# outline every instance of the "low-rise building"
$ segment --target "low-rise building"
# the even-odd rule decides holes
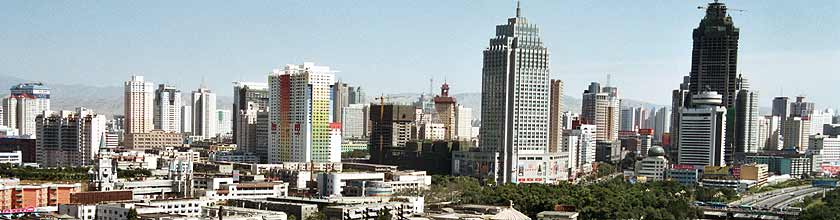
[[[184,140],[182,134],[175,132],[169,132],[161,130],[153,130],[147,133],[129,133],[125,135],[124,144],[127,148],[136,150],[157,149],[162,149],[180,147],[184,146]]]
[[[63,215],[67,215],[75,218],[81,220],[88,220],[101,219],[96,217],[96,204],[58,204],[58,213]]]
[[[636,162],[635,169],[635,173],[637,178],[641,180],[650,181],[662,181],[666,179],[668,167],[668,161],[665,157],[665,152],[663,148],[658,146],[655,146],[650,148],[646,155],[649,155],[641,160]]]
[[[791,177],[800,178],[805,175],[810,174],[813,168],[812,157],[808,155],[794,152],[782,152],[780,153],[769,152],[747,155],[746,158],[747,163],[768,164],[768,172],[778,175],[790,175]]]
[[[768,173],[768,164],[747,164],[741,166],[740,171],[740,179],[743,180],[755,181],[754,186],[762,186],[767,182],[769,174]]]
[[[344,173],[321,173],[317,175],[318,191],[321,197],[342,196],[343,192],[346,186],[350,186],[354,182],[361,182],[359,183],[376,181],[383,182],[385,179],[385,173],[374,173],[352,172],[346,172]]]
[[[245,199],[256,199],[272,197],[288,196],[289,184],[282,182],[251,182],[249,183],[231,183],[218,186],[220,187],[205,191],[205,197],[214,200]]]
[[[544,211],[537,214],[537,219],[540,220],[577,220],[578,218],[579,213],[577,212],[554,211],[553,211]]]
[[[23,151],[14,151],[12,152],[0,152],[0,163],[5,164],[9,164],[20,165],[23,163],[22,152]]]
[[[395,202],[389,202],[385,203],[379,203],[363,204],[347,205],[326,207],[323,212],[328,220],[364,220],[377,219],[378,213],[379,215],[381,211],[386,210],[396,219],[406,219],[414,214],[414,208],[411,203]]]
[[[230,206],[207,206],[202,208],[202,213],[200,217],[203,219],[214,219],[237,220],[287,220],[288,218],[287,214],[283,212],[263,210]]]
[[[0,186],[0,209],[4,210],[9,209],[13,209],[48,206],[56,206],[59,204],[65,204],[70,203],[70,194],[81,191],[81,184],[52,184],[52,183],[36,185],[20,185],[19,179],[5,179]]]
[[[225,162],[246,163],[259,163],[259,157],[251,152],[239,151],[216,151],[209,154],[209,161],[214,162]]]
[[[676,164],[672,164],[668,172],[668,178],[676,181],[683,185],[694,185],[698,184],[698,180],[700,179],[700,174],[699,170],[702,170],[697,167],[692,165]]]

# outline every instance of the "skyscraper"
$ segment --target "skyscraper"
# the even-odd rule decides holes
[[[192,132],[193,136],[198,136],[207,139],[215,137],[217,133],[216,131],[217,127],[216,122],[218,121],[216,107],[216,95],[210,90],[202,86],[202,88],[192,92],[191,106],[192,108]]]
[[[549,131],[549,152],[560,152],[561,144],[563,137],[563,126],[562,121],[564,109],[564,106],[563,80],[553,79],[550,82],[550,97],[549,104],[550,102]]]
[[[735,126],[736,124],[735,144],[736,148],[735,153],[736,160],[745,159],[741,153],[758,153],[761,147],[758,144],[758,120],[759,116],[758,97],[758,92],[742,89],[738,94],[736,107]]]
[[[810,133],[810,127],[811,129],[810,121],[799,117],[792,116],[787,118],[783,123],[782,128],[782,137],[783,149],[791,149],[802,152],[808,150],[808,140]]]
[[[50,110],[50,89],[39,82],[34,83],[21,83],[10,88],[10,96],[3,99],[2,107],[3,125],[19,130],[19,135],[30,135],[32,139],[37,137],[35,120],[37,116],[45,111]]]
[[[266,111],[268,110],[267,105],[269,98],[267,83],[255,82],[234,82],[233,92],[234,90],[233,98],[234,96],[232,112],[232,124],[233,126],[232,135],[239,148],[240,147],[248,148],[249,143],[255,143],[254,140],[256,133],[250,132],[246,135],[239,135],[239,129],[255,129],[257,112]],[[249,139],[247,140],[241,140],[239,139]],[[248,111],[254,111],[249,113]]]
[[[791,103],[790,106],[790,116],[793,117],[801,117],[806,119],[808,118],[814,113],[815,109],[815,104],[812,102],[806,102],[804,96],[797,96],[796,98],[796,102]]]
[[[619,113],[619,108],[620,102],[617,93],[617,89],[613,87],[601,87],[599,83],[593,82],[583,94],[581,116],[582,124],[591,124],[596,125],[596,140],[603,142],[612,142],[618,139]]]
[[[182,100],[181,91],[173,86],[164,84],[159,84],[158,88],[155,92],[154,101],[154,125],[155,129],[172,132],[181,132],[181,114]]]
[[[365,104],[350,104],[349,106],[342,109],[343,113],[342,114],[342,139],[346,140],[349,139],[359,139],[363,138],[367,136],[368,118],[367,112],[369,107]]]
[[[367,104],[366,95],[364,91],[361,87],[357,86],[352,86],[348,88],[349,104]]]
[[[735,27],[731,17],[727,15],[727,8],[724,4],[716,1],[708,5],[705,16],[701,21],[699,25],[693,32],[693,41],[692,60],[690,76],[690,94],[697,94],[707,89],[719,93],[723,98],[723,104],[728,108],[734,107],[739,84],[738,82],[737,65],[739,33],[739,28]]]
[[[334,110],[332,110],[333,114],[331,122],[336,122],[341,123],[343,118],[342,115],[342,109],[350,105],[349,98],[350,98],[349,93],[349,88],[346,83],[341,81],[336,81],[332,88],[334,90],[332,91],[333,97],[332,96],[333,101],[332,105]]]
[[[216,115],[216,123],[215,121],[216,128],[215,132],[217,136],[228,137],[232,134],[232,114],[230,110],[222,109],[217,109],[215,113]]]
[[[333,123],[334,86],[336,82],[334,72],[328,66],[317,66],[313,63],[306,62],[301,65],[288,64],[283,71],[276,69],[269,76],[269,104],[271,129],[268,148],[269,162],[273,163],[284,162],[340,162],[341,134],[341,123]]]
[[[772,116],[776,116],[780,118],[781,121],[785,121],[790,114],[790,107],[789,98],[787,97],[776,97],[773,99],[772,106]]]
[[[125,123],[126,133],[146,133],[154,129],[153,117],[154,115],[153,105],[154,101],[153,87],[153,83],[145,81],[143,76],[132,75],[131,80],[124,82],[125,90],[124,96],[125,100]]]
[[[473,119],[472,114],[472,109],[459,104],[456,109],[456,123],[455,127],[457,140],[466,141],[471,140],[472,136],[472,123]]]
[[[671,110],[666,107],[660,107],[656,112],[655,117],[653,141],[656,144],[661,144],[663,141],[663,135],[671,131]]]
[[[515,17],[508,19],[507,24],[496,26],[496,36],[490,40],[489,46],[483,51],[482,90],[482,126],[480,130],[480,149],[484,152],[498,152],[500,158],[496,182],[501,183],[511,183],[526,182],[529,178],[543,183],[547,179],[545,174],[540,177],[533,177],[537,170],[545,169],[543,161],[549,160],[548,156],[549,100],[549,50],[544,46],[539,33],[539,29],[536,25],[528,23],[527,19],[521,16],[520,8],[517,6]],[[523,160],[530,157],[530,161]]]
[[[369,141],[370,162],[377,164],[396,164],[396,160],[404,150],[407,143],[411,140],[412,134],[412,130],[415,125],[416,109],[412,106],[406,105],[384,104],[374,104],[370,106],[369,116],[371,125],[371,133]]]
[[[437,116],[438,122],[442,124],[445,130],[444,137],[445,140],[451,140],[455,138],[457,126],[456,123],[457,118],[456,117],[456,98],[449,96],[449,85],[445,82],[441,87],[441,91],[440,95],[434,97],[435,108],[435,112]]]
[[[725,152],[724,148],[726,129],[726,108],[722,106],[722,96],[714,92],[703,92],[692,97],[692,107],[682,107],[679,111],[679,138],[680,144],[677,155],[678,163],[682,164],[702,166],[708,165],[715,166],[725,166]]]

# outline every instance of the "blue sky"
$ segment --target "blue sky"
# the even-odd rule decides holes
[[[210,87],[230,97],[231,82],[237,80],[264,81],[267,73],[288,63],[315,62],[339,70],[338,78],[367,88],[369,94],[426,91],[429,77],[450,82],[453,92],[479,92],[481,81],[481,53],[494,33],[494,27],[514,14],[514,1],[393,0],[339,1],[315,0],[299,1],[26,1],[0,1],[0,70],[0,74],[35,80],[94,85],[119,85],[136,72],[156,83],[174,83],[183,90],[194,90],[204,77]],[[541,27],[544,40],[551,51],[552,77],[566,80],[566,94],[578,96],[590,81],[604,81],[608,72],[624,97],[664,104],[670,103],[670,92],[689,71],[692,29],[696,27],[704,13],[696,8],[708,1],[672,0],[630,1],[622,0],[582,1],[526,0],[522,3],[524,16]],[[769,106],[771,97],[778,95],[806,95],[820,106],[840,107],[835,86],[840,82],[840,18],[840,0],[764,1],[725,1],[731,7],[748,11],[732,13],[735,23],[741,30],[739,69],[762,94],[762,105]]]

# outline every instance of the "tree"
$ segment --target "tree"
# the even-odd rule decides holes
[[[296,216],[294,215],[288,215],[287,218],[287,220],[296,220]]]
[[[376,220],[392,220],[393,218],[393,216],[390,211],[392,211],[386,207],[386,208],[381,209],[377,214]]]
[[[326,220],[326,218],[325,214],[319,211],[317,212],[315,212],[310,215],[306,217],[306,220]]]
[[[135,220],[139,219],[138,216],[137,210],[135,208],[131,208],[127,214],[126,219],[129,220]]]

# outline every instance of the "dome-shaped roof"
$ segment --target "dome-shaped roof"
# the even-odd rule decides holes
[[[513,208],[513,203],[511,200],[510,204],[511,203],[509,207],[503,210],[497,214],[492,216],[490,219],[493,220],[531,220],[531,218],[524,214]]]
[[[661,156],[665,156],[665,151],[663,147],[659,146],[652,146],[648,151],[648,156],[651,157]]]

